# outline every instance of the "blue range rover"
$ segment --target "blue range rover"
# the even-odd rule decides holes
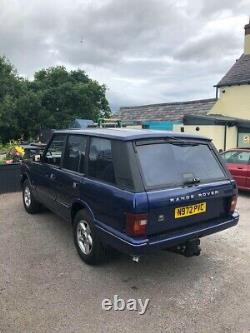
[[[22,171],[23,200],[26,211],[32,214],[38,212],[43,205],[72,223],[74,242],[80,256],[87,264],[95,264],[102,259],[108,248],[114,248],[130,255],[136,260],[142,255],[160,249],[168,249],[189,256],[200,254],[199,238],[228,228],[237,224],[239,216],[235,208],[237,200],[237,187],[210,140],[204,137],[180,133],[145,130],[117,129],[88,129],[86,130],[65,130],[55,132],[42,155],[37,156],[31,161],[23,162]]]

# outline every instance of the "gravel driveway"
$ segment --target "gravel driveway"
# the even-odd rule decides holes
[[[73,332],[188,332],[235,332],[246,333],[250,331],[250,195],[241,193],[238,204],[241,216],[238,227],[202,239],[202,253],[200,257],[187,258],[165,251],[143,258],[139,264],[133,262],[126,256],[117,256],[107,263],[98,267],[91,267],[84,264],[77,255],[72,241],[71,226],[48,211],[35,215],[28,215],[23,209],[20,193],[0,195],[0,332],[6,333]],[[104,311],[101,306],[102,300],[106,298],[113,299],[114,294],[125,300],[132,298],[150,299],[148,310],[143,316],[131,311]]]

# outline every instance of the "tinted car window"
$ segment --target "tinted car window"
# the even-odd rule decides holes
[[[87,139],[85,136],[81,135],[69,135],[65,151],[64,159],[63,163],[63,167],[70,170],[74,171],[78,171],[79,170],[80,162],[81,160],[81,165],[80,169],[82,173],[84,170],[85,153],[86,147]]]
[[[66,135],[55,135],[52,140],[45,154],[45,162],[50,164],[59,166],[61,162],[61,158],[64,150]]]
[[[233,151],[229,151],[225,153],[220,154],[222,155],[220,156],[226,161],[228,161],[232,156],[235,152]]]
[[[226,153],[222,156],[226,163],[247,164],[248,164],[250,157],[250,152],[244,151],[231,151]]]
[[[90,145],[88,165],[88,175],[97,179],[105,181],[111,183],[115,183],[115,179],[114,172],[112,156],[111,141],[107,139],[97,138],[90,138]]]
[[[139,159],[141,164],[142,172],[144,176],[145,185],[148,187],[155,187],[177,185],[184,185],[187,180],[198,179],[201,183],[218,180],[226,178],[223,170],[213,153],[207,145],[203,144],[183,144],[158,143],[154,144],[142,145],[137,147]]]

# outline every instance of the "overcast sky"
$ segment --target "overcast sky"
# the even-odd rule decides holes
[[[69,69],[78,68],[85,70],[90,77],[106,84],[109,102],[114,110],[121,106],[188,100],[215,97],[214,86],[233,63],[242,53],[244,36],[243,27],[249,21],[250,7],[250,0],[107,0],[0,0],[0,54],[8,57],[21,75],[31,78],[34,72],[41,68],[60,64]]]

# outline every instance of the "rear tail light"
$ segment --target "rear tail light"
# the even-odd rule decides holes
[[[128,235],[135,236],[141,236],[146,234],[146,228],[148,220],[148,215],[146,214],[135,214],[127,213],[126,227],[126,231]]]
[[[237,196],[235,195],[233,195],[231,199],[230,208],[229,212],[232,213],[235,211],[237,202]]]

